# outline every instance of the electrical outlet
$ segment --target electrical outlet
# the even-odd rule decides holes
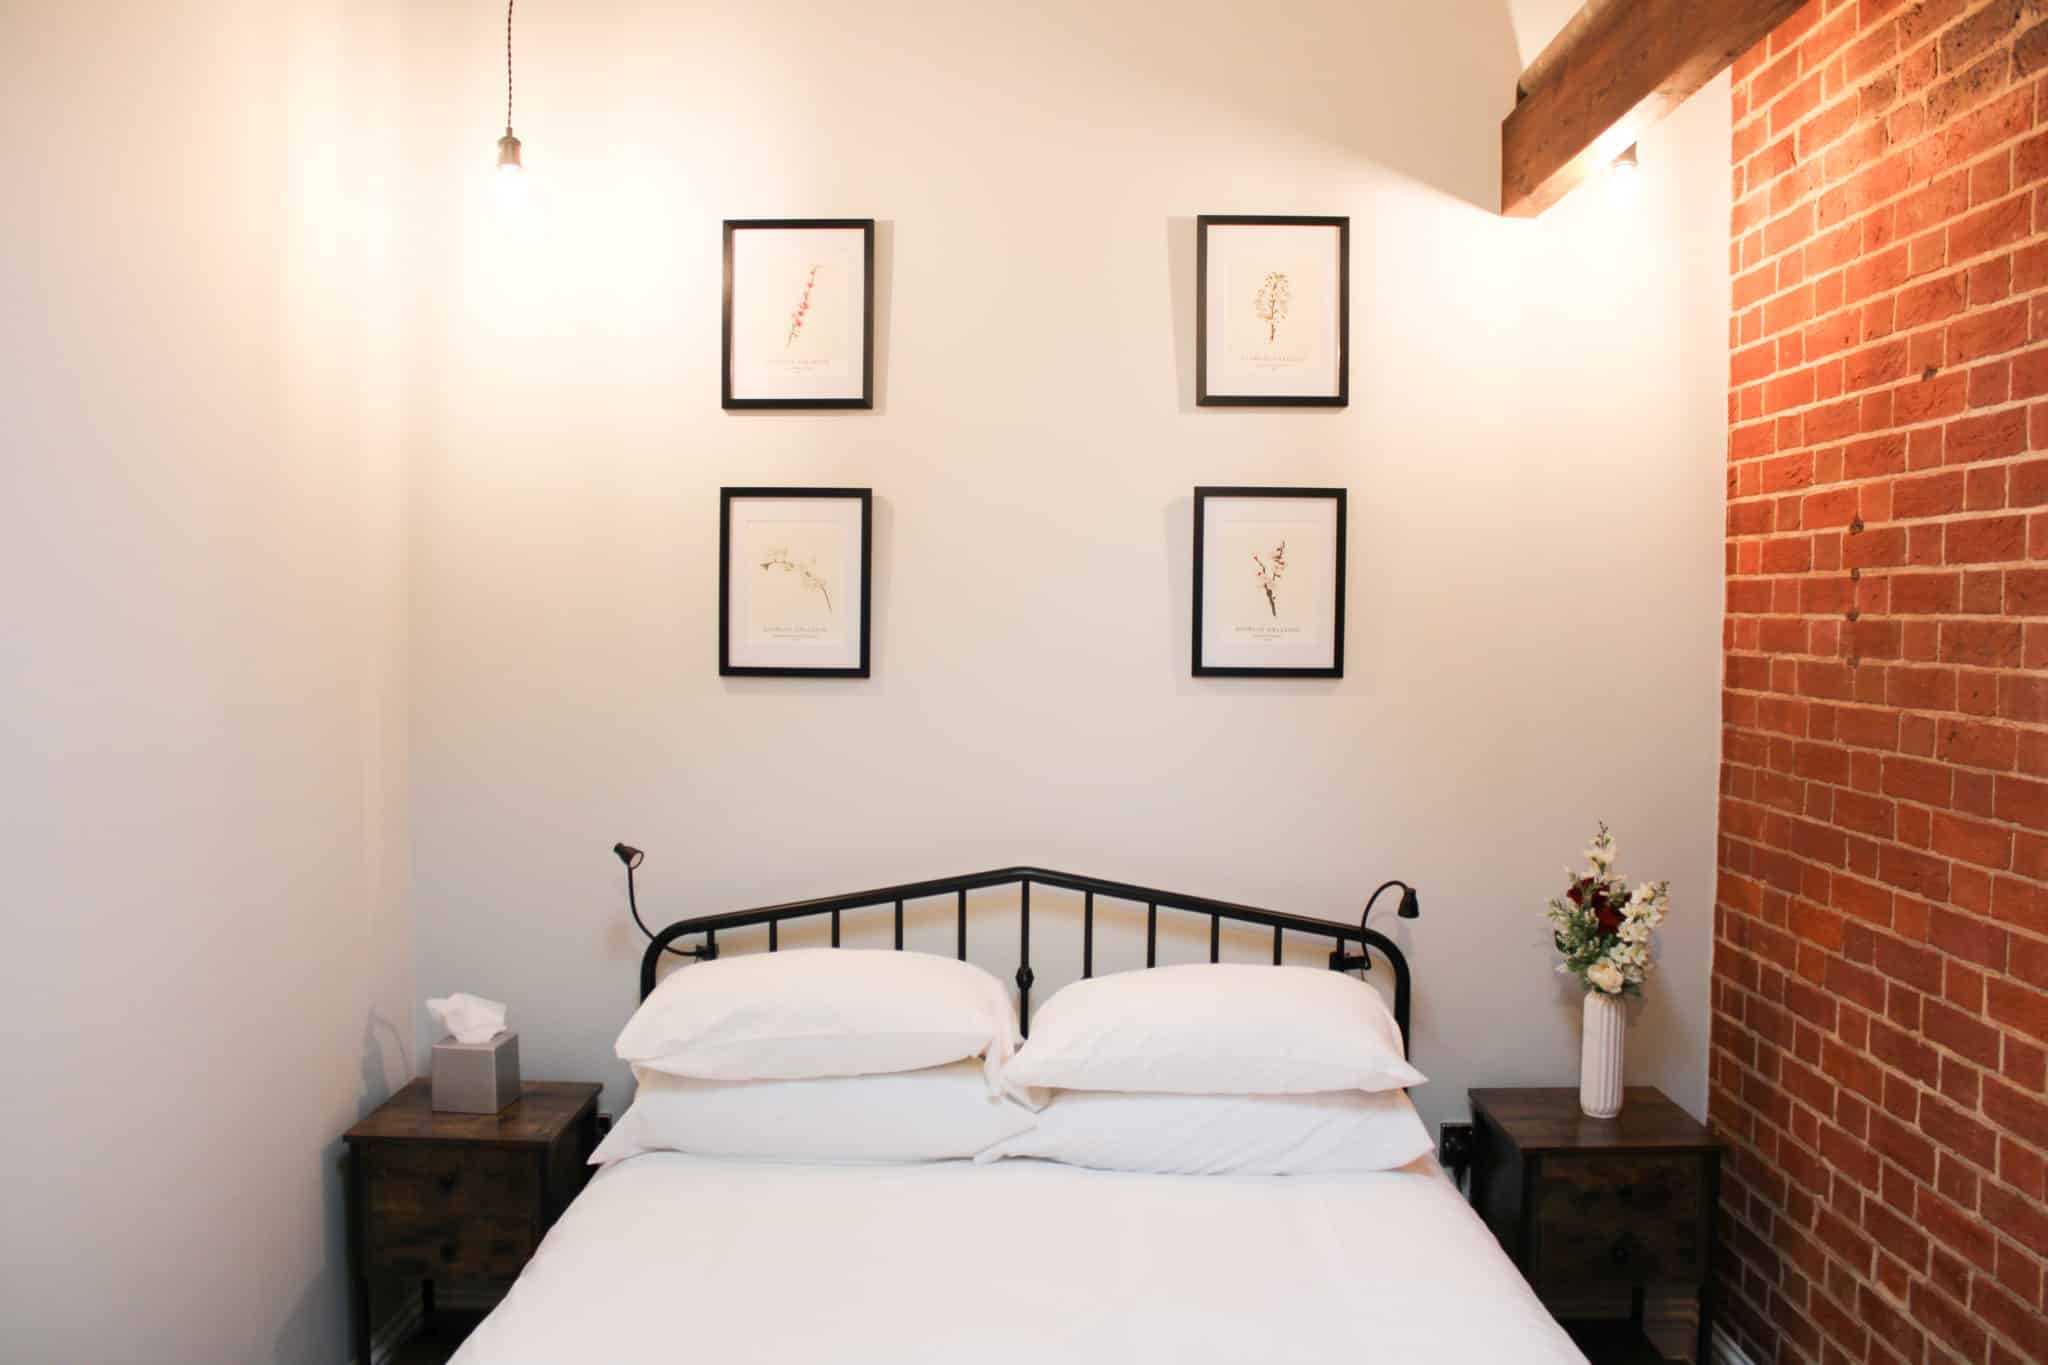
[[[1470,1166],[1476,1154],[1476,1137],[1473,1124],[1466,1122],[1446,1122],[1441,1124],[1438,1153],[1439,1161],[1446,1169],[1457,1172]]]

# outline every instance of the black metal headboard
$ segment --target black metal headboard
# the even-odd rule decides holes
[[[1019,963],[1014,977],[1019,990],[1020,1027],[1028,1033],[1029,998],[1034,976],[1031,964],[1031,890],[1035,884],[1083,894],[1083,978],[1093,975],[1095,901],[1098,896],[1146,905],[1146,967],[1156,966],[1158,914],[1163,909],[1210,917],[1210,962],[1219,961],[1222,920],[1269,926],[1273,931],[1273,963],[1281,963],[1284,932],[1329,939],[1334,944],[1328,965],[1335,970],[1369,969],[1371,950],[1380,952],[1394,972],[1394,1013],[1406,1048],[1409,1035],[1411,986],[1410,969],[1401,949],[1385,935],[1366,926],[1364,917],[1354,925],[1036,867],[1008,868],[683,919],[652,935],[640,969],[640,997],[644,1000],[656,986],[657,968],[664,954],[716,959],[718,932],[767,924],[769,952],[777,951],[781,922],[829,914],[832,946],[839,946],[841,912],[894,903],[894,948],[904,948],[904,903],[947,895],[957,897],[957,956],[965,961],[969,891],[1013,884],[1021,885]],[[1403,886],[1402,917],[1415,917],[1415,894],[1402,882],[1387,882],[1380,889]],[[702,934],[703,943],[683,950],[672,946],[679,939]],[[1347,955],[1348,944],[1359,944],[1363,952]]]

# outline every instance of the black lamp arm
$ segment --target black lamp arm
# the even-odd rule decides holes
[[[1353,957],[1333,950],[1329,964],[1333,970],[1371,970],[1370,953],[1365,948],[1364,937],[1367,923],[1374,905],[1382,894],[1394,887],[1401,887],[1402,895],[1397,911],[1398,918],[1410,919],[1419,918],[1419,903],[1417,894],[1412,886],[1398,879],[1391,879],[1378,886],[1369,899],[1360,920],[1361,952]]]
[[[619,843],[613,850],[627,868],[629,909],[635,924],[650,942],[657,936],[647,927],[638,912],[635,882],[635,870],[642,857],[639,851]],[[684,949],[664,944],[664,951],[674,955],[704,960],[715,960],[719,954],[714,934],[708,934],[705,945]]]

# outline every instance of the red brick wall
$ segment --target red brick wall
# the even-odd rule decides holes
[[[1710,1115],[1731,1142],[1722,1218],[1724,1319],[1758,1362],[2046,1362],[2044,1160],[2048,1152],[2048,423],[2048,0],[1814,0],[1734,68],[1731,370],[1723,761]]]

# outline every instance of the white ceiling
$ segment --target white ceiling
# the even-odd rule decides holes
[[[1507,0],[1507,8],[1519,51],[1521,66],[1525,68],[1550,40],[1581,7],[1581,0]]]

